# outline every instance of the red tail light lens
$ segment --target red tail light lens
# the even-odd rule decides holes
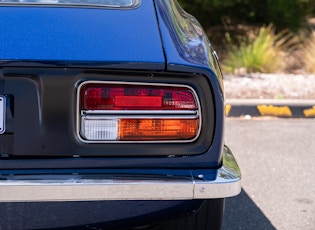
[[[79,134],[83,141],[88,142],[137,141],[177,141],[182,142],[193,141],[199,135],[201,122],[200,117],[200,110],[196,94],[193,89],[187,86],[171,85],[158,85],[121,83],[117,84],[113,83],[93,83],[84,83],[79,89],[79,124]]]
[[[112,84],[108,85],[100,84],[86,84],[81,91],[81,108],[85,110],[140,110],[190,110],[197,109],[196,102],[193,93],[190,88],[168,87],[145,86],[127,85],[118,85]]]

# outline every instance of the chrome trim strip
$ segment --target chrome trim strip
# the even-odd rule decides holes
[[[0,0],[0,5],[17,6],[34,6],[43,7],[47,6],[52,7],[85,7],[96,8],[123,9],[133,9],[139,6],[140,4],[140,0],[131,0],[125,4],[121,5],[108,4],[104,3],[97,3],[95,0],[94,3],[82,2],[69,2],[57,0],[43,0],[39,1],[17,0],[14,1],[10,0],[2,0],[1,2]]]
[[[196,115],[177,115],[173,116],[167,115],[162,116],[157,115],[153,116],[155,115],[146,116],[148,115],[129,115],[131,116],[125,115],[105,115],[107,116],[101,115],[92,115],[94,116],[88,115],[83,115],[82,118],[85,118],[93,120],[97,120],[102,119],[102,120],[119,119],[189,119],[195,119],[199,117]]]
[[[85,110],[87,111],[82,111],[82,115],[86,114],[87,115],[117,115],[143,115],[193,115],[198,114],[198,111],[196,110],[151,110],[130,110],[126,111],[118,110]]]
[[[237,195],[241,192],[241,173],[235,158],[230,150],[226,145],[223,149],[222,156],[223,162],[221,167],[218,171],[216,180],[210,182],[211,185],[206,185],[201,181],[196,181],[194,199],[220,198],[229,197]]]
[[[5,96],[1,95],[0,96],[0,134],[1,134],[5,133],[6,127],[5,128],[6,124],[6,100]]]
[[[79,84],[77,89],[76,114],[77,112],[76,119],[76,133],[77,137],[80,142],[88,144],[117,143],[190,143],[196,141],[200,135],[202,124],[202,120],[201,105],[198,96],[196,92],[191,86],[182,84],[169,84],[157,83],[135,82],[131,82],[109,81],[96,81],[90,80],[92,81],[85,81]],[[81,117],[82,115],[80,111],[80,92],[82,87],[87,84],[116,84],[133,85],[154,86],[177,87],[182,87],[190,89],[192,91],[197,103],[198,109],[193,111],[199,119],[199,129],[197,134],[195,138],[190,140],[181,140],[147,141],[131,141],[133,142],[127,141],[91,141],[83,139],[80,133],[81,121]],[[133,114],[132,110],[129,110],[130,114]],[[180,110],[186,113],[186,110]],[[145,114],[151,115],[150,112]],[[113,111],[107,111],[112,113]],[[176,115],[178,111],[174,113]],[[152,119],[152,116],[148,117]],[[176,117],[171,118],[177,118]]]
[[[175,200],[198,199],[223,198],[234,196],[240,193],[241,189],[241,178],[239,169],[235,160],[232,154],[228,148],[224,146],[223,155],[223,166],[219,169],[215,180],[207,181],[201,178],[177,178],[167,177],[158,179],[145,177],[132,180],[119,178],[111,179],[80,179],[79,175],[65,178],[58,176],[53,179],[41,179],[37,177],[36,179],[14,179],[14,175],[8,180],[0,180],[0,202],[30,202],[53,201],[85,201],[108,200]]]

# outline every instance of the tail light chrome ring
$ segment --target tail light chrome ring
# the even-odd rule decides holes
[[[172,84],[129,82],[97,81],[86,81],[79,85],[77,93],[77,117],[76,132],[80,141],[84,143],[185,143],[194,141],[200,136],[202,121],[200,103],[196,92],[191,86],[176,84]]]

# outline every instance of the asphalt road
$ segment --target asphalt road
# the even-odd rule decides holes
[[[246,120],[240,118],[234,119],[230,118],[226,120],[225,141],[236,157],[242,172],[242,191],[240,195],[226,200],[226,207],[223,226],[222,230],[245,229],[253,230],[268,229],[298,230],[296,229],[311,230],[315,229],[315,119],[288,119],[262,118]]]

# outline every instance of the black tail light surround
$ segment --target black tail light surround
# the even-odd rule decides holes
[[[188,156],[199,155],[207,152],[213,141],[216,120],[213,93],[210,81],[206,76],[199,74],[181,73],[151,73],[135,71],[99,71],[97,72],[86,72],[76,75],[76,88],[74,102],[75,121],[74,126],[75,151],[78,156],[87,157],[141,157]]]
[[[131,70],[127,71],[90,69],[48,69],[24,68],[20,69],[12,68],[10,74],[5,80],[6,89],[3,94],[11,94],[14,99],[14,115],[6,125],[6,133],[1,134],[1,146],[8,146],[9,156],[20,157],[37,157],[47,159],[47,167],[60,167],[56,165],[52,166],[48,159],[54,158],[65,158],[82,157],[86,163],[91,161],[90,167],[118,167],[136,165],[143,168],[150,162],[158,167],[168,167],[169,161],[162,163],[165,157],[175,157],[177,162],[177,156],[199,156],[207,155],[212,144],[221,140],[222,133],[215,133],[217,124],[215,114],[220,114],[215,107],[215,100],[222,100],[213,97],[216,93],[212,87],[212,80],[205,75],[180,72],[152,72]],[[102,123],[96,133],[110,135],[110,139],[103,139],[93,136],[93,129],[87,133],[82,123],[95,123],[100,117]],[[115,93],[115,101],[97,96],[105,94],[104,85],[124,94]],[[72,166],[66,161],[63,167],[86,167],[84,163],[78,166],[80,161],[72,161]],[[4,161],[0,167],[9,168],[19,167],[14,162]],[[44,167],[40,162],[30,164],[26,162],[23,167],[27,168]],[[94,102],[98,98],[107,101],[102,107],[98,107]],[[94,88],[85,100],[81,99],[89,87]],[[107,131],[100,128],[105,124],[113,127]],[[216,153],[209,156],[215,162],[217,157]],[[187,157],[187,167],[193,163]],[[154,132],[146,127],[155,127]],[[124,131],[117,134],[122,126]],[[143,135],[150,131],[152,135]],[[219,127],[222,125],[219,117]]]
[[[188,143],[196,141],[201,133],[202,123],[202,116],[201,105],[197,93],[191,86],[183,84],[150,83],[136,82],[95,81],[92,80],[83,82],[78,86],[77,101],[77,135],[82,143],[96,143]]]

